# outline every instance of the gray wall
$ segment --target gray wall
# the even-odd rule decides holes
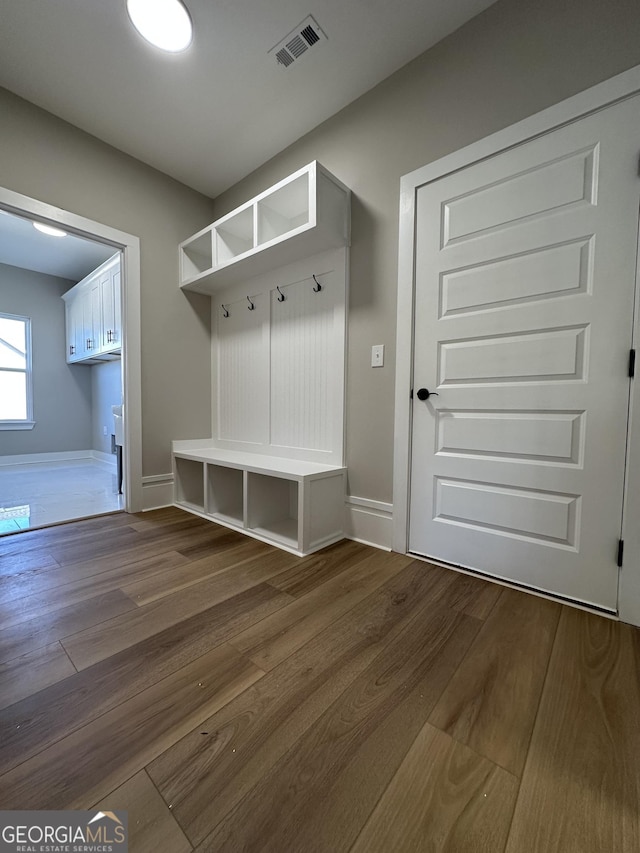
[[[0,134],[0,185],[140,237],[141,243],[141,304],[143,475],[170,472],[170,439],[210,436],[210,326],[208,297],[194,295],[187,297],[178,289],[177,244],[212,220],[211,200],[0,88],[0,110],[2,130]]]
[[[208,298],[195,295],[185,297],[177,288],[177,243],[212,220],[312,159],[318,159],[354,190],[352,265],[349,335],[347,456],[350,494],[389,502],[392,496],[393,406],[399,176],[609,77],[640,62],[640,4],[635,0],[501,0],[487,11],[273,159],[217,200],[217,204],[18,98],[0,89],[0,185],[140,236],[142,268],[143,473],[149,475],[169,472],[170,439],[210,435],[210,386]],[[370,369],[370,345],[386,343],[385,368]]]
[[[349,330],[347,422],[347,456],[350,494],[380,501],[392,500],[392,477],[399,181],[402,175],[640,63],[640,4],[635,0],[502,0],[303,138],[216,200],[216,218],[311,160],[317,159],[353,190],[352,224],[353,228]],[[370,369],[370,346],[385,343],[385,368]]]
[[[111,435],[114,430],[114,425],[111,407],[122,403],[121,384],[121,361],[117,360],[91,366],[92,412],[91,410],[92,432],[91,449],[107,454],[111,454]],[[107,435],[105,436],[102,429],[107,426]]]
[[[0,455],[15,455],[88,449],[91,445],[91,377],[89,367],[78,365],[67,365],[65,358],[66,344],[64,302],[60,296],[74,284],[64,279],[10,266],[0,264],[0,312],[30,317],[32,338],[32,366],[35,427],[31,430],[17,431],[0,431]]]

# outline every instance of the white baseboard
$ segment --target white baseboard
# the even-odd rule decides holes
[[[117,468],[117,460],[115,454],[100,452],[102,451],[91,450],[90,455],[92,459],[115,469]]]
[[[392,504],[350,496],[345,500],[345,537],[387,551],[391,551],[392,541],[392,528],[393,508]],[[173,474],[169,474],[147,476],[142,478],[143,512],[173,505]]]
[[[350,539],[385,550],[390,551],[392,547],[393,521],[393,505],[391,504],[353,496],[348,496],[345,501],[345,536]]]
[[[173,493],[173,485],[174,481],[172,473],[142,477],[143,512],[172,505],[174,500]]]
[[[74,461],[86,459],[95,459],[99,461],[105,461],[109,464],[115,465],[115,456],[88,449],[90,450],[86,450],[40,453],[26,454],[7,456],[0,456],[0,466],[5,466],[27,464],[37,464],[61,462]]]

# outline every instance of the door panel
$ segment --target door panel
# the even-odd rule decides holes
[[[435,477],[435,518],[440,521],[447,521],[462,526],[490,530],[516,538],[545,541],[574,548],[577,538],[577,525],[579,514],[580,496],[557,494],[540,490],[505,488],[497,484],[447,479]]]
[[[453,243],[476,236],[480,233],[515,225],[529,217],[544,216],[567,206],[581,206],[593,204],[597,185],[596,158],[597,145],[586,150],[562,155],[540,165],[536,164],[514,174],[507,173],[500,176],[495,183],[475,188],[456,198],[443,200],[443,248]]]
[[[435,412],[436,426],[436,455],[470,456],[526,462],[568,465],[582,465],[584,457],[584,412],[502,411],[467,411],[442,409]]]
[[[640,99],[634,98],[419,188],[416,195],[414,388],[425,387],[439,395],[413,403],[409,550],[610,609],[617,607],[617,545],[621,524],[629,382],[626,368],[631,341],[639,203]]]
[[[492,263],[482,263],[442,274],[440,280],[440,318],[507,307],[579,292],[586,293],[588,280],[590,240],[581,239],[546,248],[527,252]]]

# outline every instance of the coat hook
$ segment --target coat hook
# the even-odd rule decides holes
[[[281,291],[279,286],[276,286],[279,296],[278,294],[277,301],[280,302],[284,302],[285,300],[285,296]]]
[[[318,281],[314,273],[312,276],[317,286],[312,288],[315,293],[320,292],[322,288],[321,284]]]
[[[248,310],[253,310],[255,309],[255,305],[254,304],[249,296],[247,296],[248,306]]]
[[[227,318],[230,316],[229,313],[228,309],[226,308],[224,304],[222,304],[223,316],[223,317]]]

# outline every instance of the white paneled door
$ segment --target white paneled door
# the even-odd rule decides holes
[[[622,516],[629,389],[628,364],[631,345],[639,206],[640,100],[637,96],[419,188],[416,197],[415,280],[416,289],[409,550],[610,610],[617,609],[617,552]]]

